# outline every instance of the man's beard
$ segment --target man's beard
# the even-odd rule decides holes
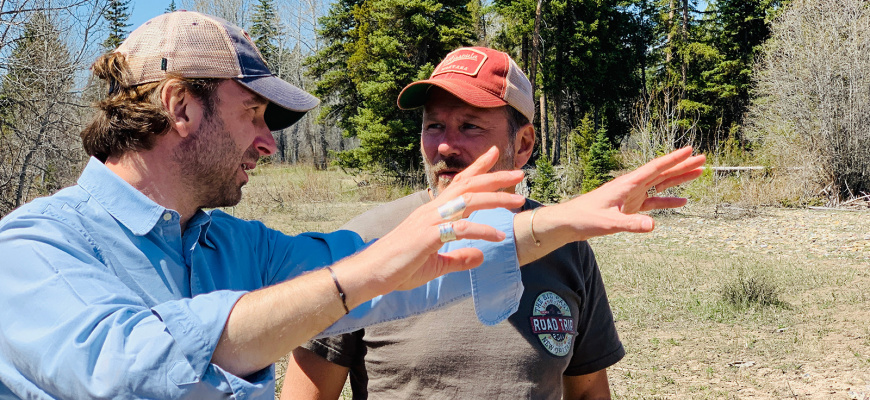
[[[231,134],[226,130],[222,118],[212,115],[204,117],[204,122],[196,132],[192,132],[181,144],[176,152],[176,159],[182,166],[182,178],[190,191],[194,192],[192,198],[199,203],[197,208],[205,208],[234,206],[240,202],[242,194],[240,185],[236,177],[243,161],[250,160],[256,160],[260,157],[258,150],[253,146],[247,149],[241,158]]]
[[[452,156],[441,160],[434,164],[429,163],[424,154],[423,158],[424,170],[428,184],[433,196],[437,197],[440,193],[439,183],[445,188],[452,182],[452,178],[439,178],[438,174],[445,170],[460,171],[464,171],[470,164]],[[499,159],[493,167],[491,171],[497,171],[510,170],[514,169],[514,153],[511,145],[509,148],[500,150]]]

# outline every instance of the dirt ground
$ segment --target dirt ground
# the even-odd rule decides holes
[[[657,216],[657,230],[647,235],[620,234],[590,241],[595,249],[627,356],[610,369],[609,378],[616,399],[646,399],[750,398],[757,399],[849,399],[870,400],[870,213],[822,210],[756,209],[751,210],[706,207]],[[722,288],[753,275],[777,289],[779,305],[732,307],[722,299]]]

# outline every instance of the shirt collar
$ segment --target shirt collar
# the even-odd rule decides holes
[[[144,235],[151,231],[162,216],[166,212],[166,208],[156,203],[117,175],[96,158],[92,156],[78,180],[78,185],[90,194],[94,200],[103,206],[105,210],[134,234],[140,236]]]

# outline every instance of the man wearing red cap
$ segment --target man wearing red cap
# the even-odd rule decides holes
[[[521,269],[524,290],[518,311],[504,323],[490,327],[479,324],[470,313],[472,299],[462,300],[444,309],[408,319],[377,325],[353,333],[312,341],[294,351],[285,380],[284,398],[337,398],[349,373],[354,398],[494,398],[581,399],[610,397],[606,368],[620,360],[625,353],[617,334],[599,269],[586,241],[570,243]],[[533,126],[534,108],[531,84],[508,54],[486,48],[462,48],[449,53],[428,79],[409,84],[398,97],[398,106],[404,109],[424,108],[421,145],[429,189],[381,206],[350,221],[342,228],[357,231],[365,240],[383,235],[415,209],[431,201],[447,188],[453,177],[493,145],[500,149],[501,155],[493,170],[510,170],[524,167],[532,154],[535,138]],[[528,199],[518,211],[538,210],[541,204]]]

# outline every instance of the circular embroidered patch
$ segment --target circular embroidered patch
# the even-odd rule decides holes
[[[574,330],[574,323],[569,306],[561,297],[549,290],[538,295],[533,306],[533,311],[530,321],[532,333],[537,335],[545,349],[556,356],[566,356],[570,351],[573,344],[573,339],[576,334]]]

